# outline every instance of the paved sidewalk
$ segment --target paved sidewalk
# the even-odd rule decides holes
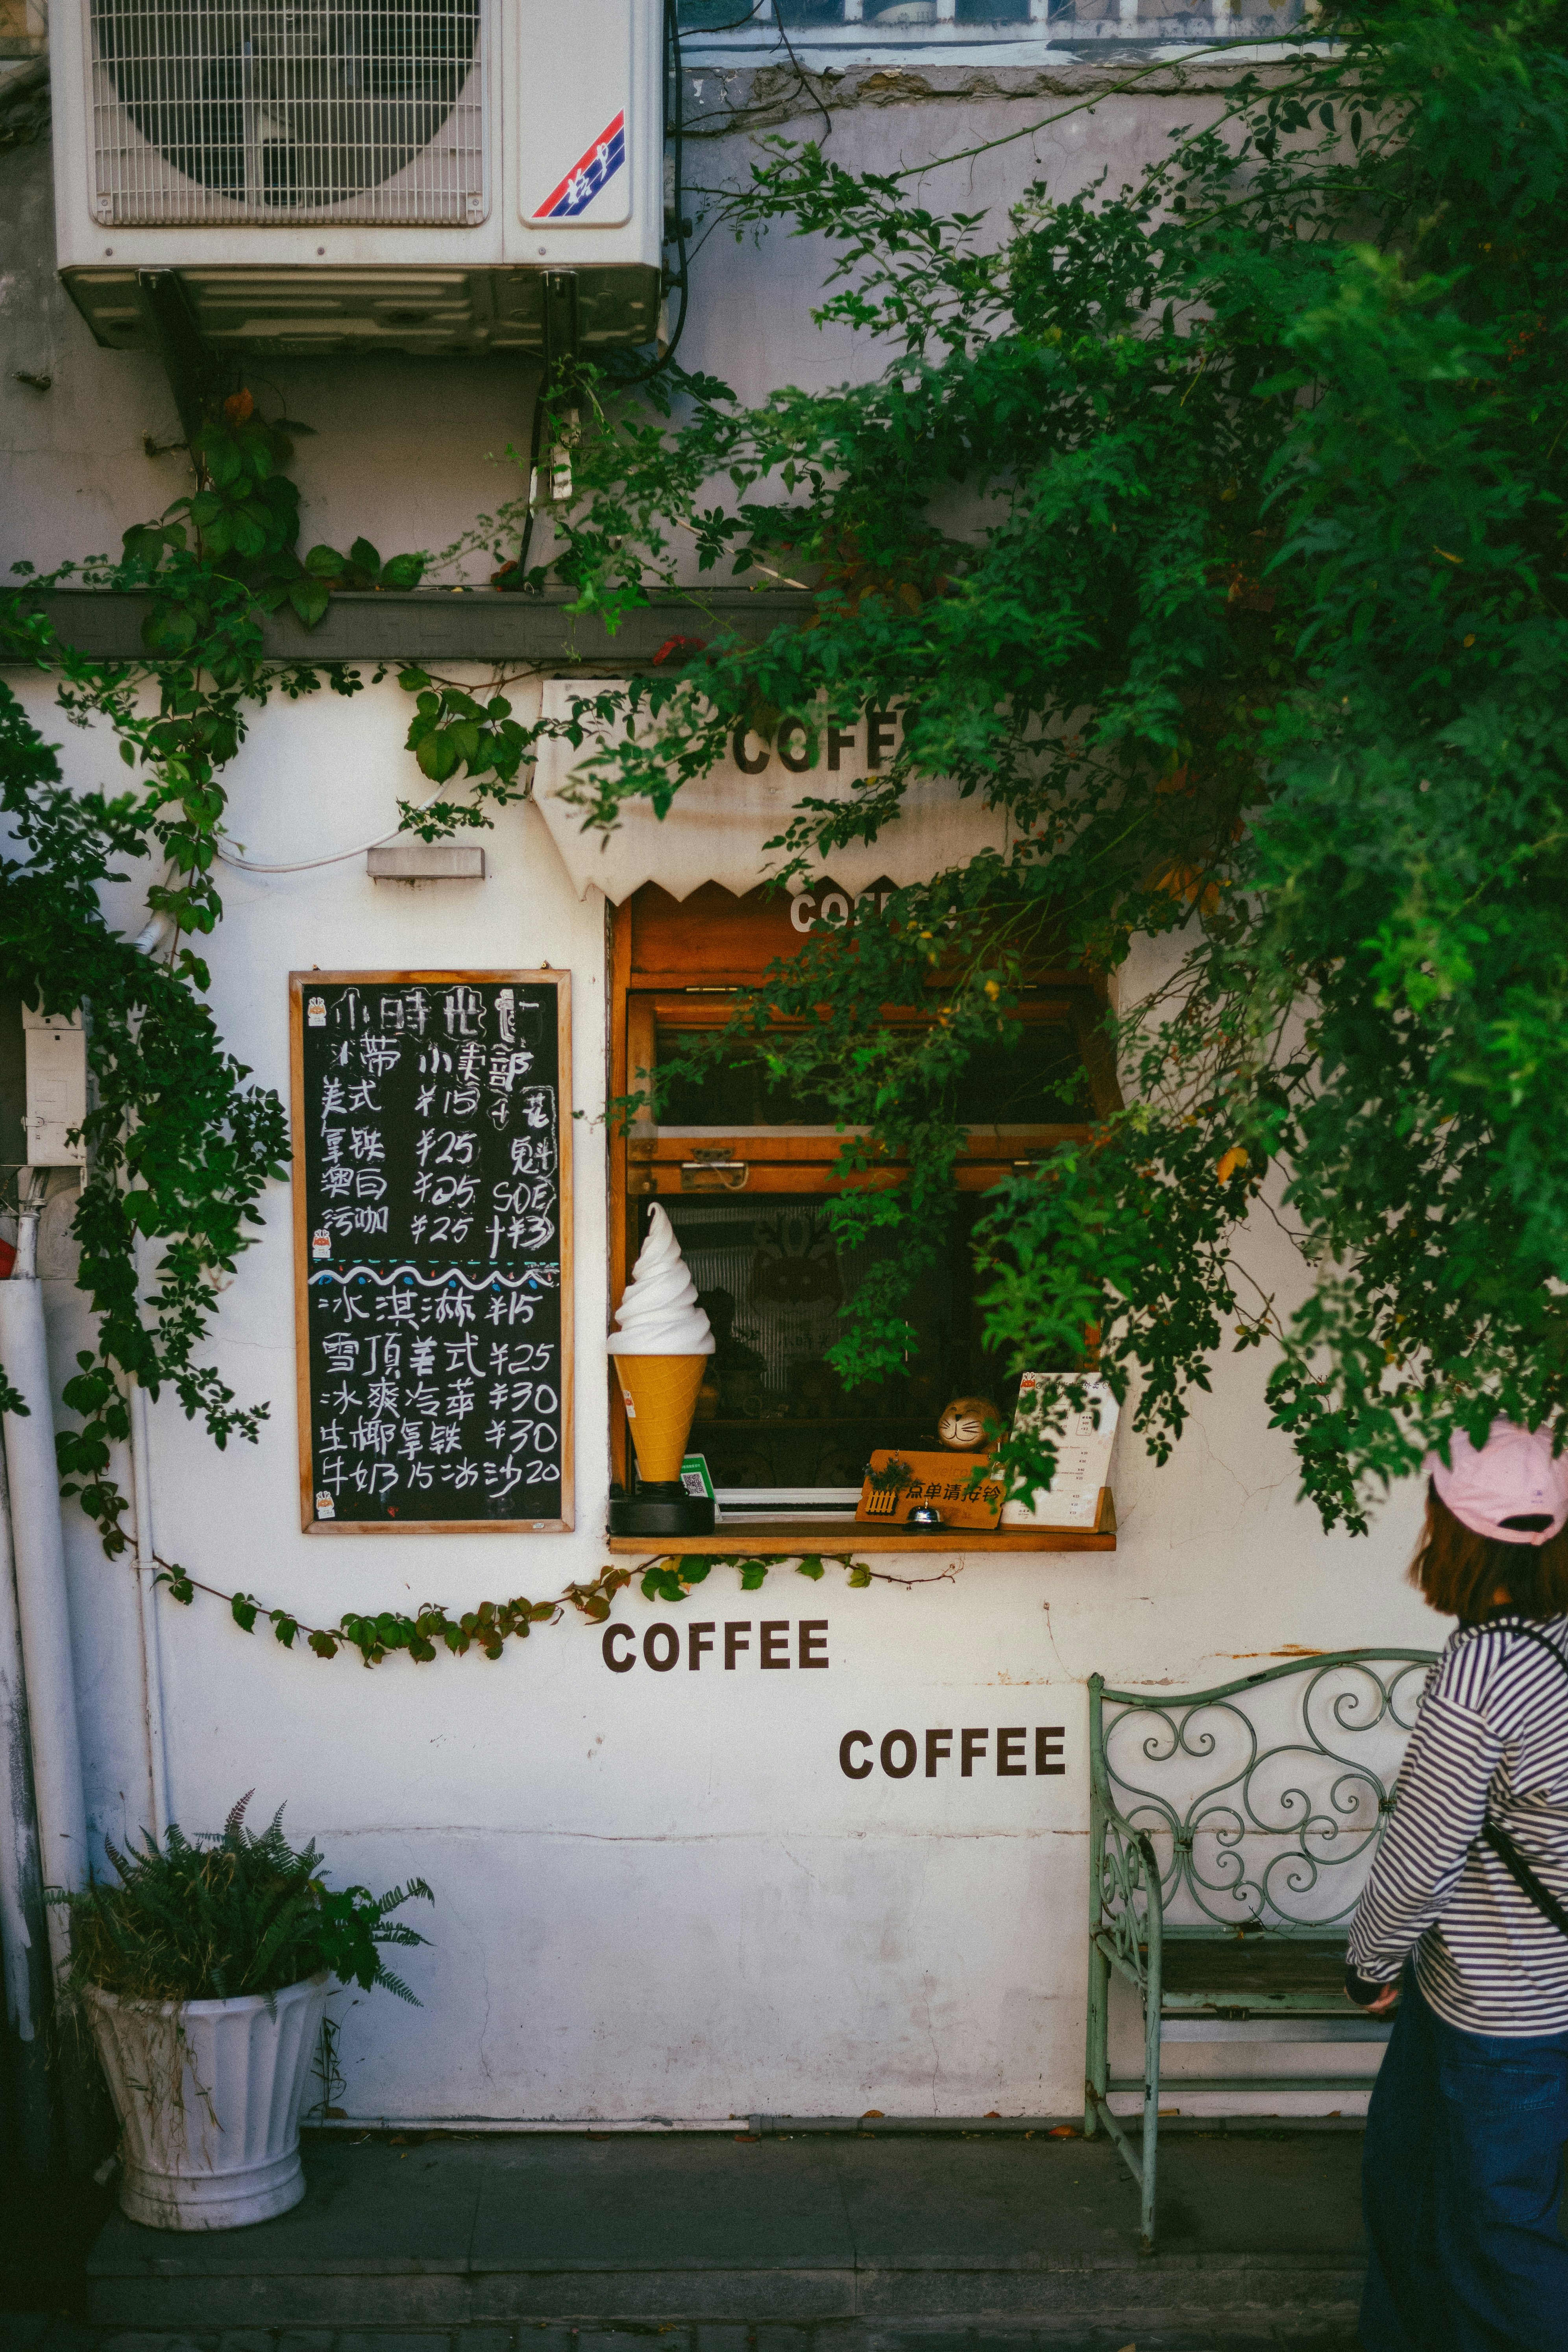
[[[1115,2328],[1097,2326],[1090,2330],[996,2326],[964,2328],[950,2323],[881,2328],[853,2321],[805,2328],[762,2325],[757,2329],[664,2326],[643,2330],[479,2326],[448,2330],[348,2329],[238,2330],[187,2333],[117,2331],[68,2319],[0,2316],[0,2352],[1355,2352],[1356,2337],[1342,2326],[1219,2337],[1203,2328],[1145,2326],[1131,2340]]]
[[[86,2260],[85,2297],[48,2291],[0,2336],[16,2352],[1224,2352],[1285,2345],[1339,2352],[1352,2343],[1362,2274],[1358,2136],[1279,2132],[1168,2137],[1162,2148],[1161,2240],[1153,2257],[1139,2253],[1137,2186],[1106,2142],[1045,2138],[798,2135],[314,2137],[306,2146],[308,2196],[289,2215],[244,2231],[189,2234],[149,2231],[112,2211]]]

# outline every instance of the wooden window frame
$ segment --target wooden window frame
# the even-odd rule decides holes
[[[777,918],[780,903],[758,890],[743,900],[710,884],[677,905],[649,884],[619,907],[608,905],[608,1057],[610,1098],[624,1099],[637,1089],[638,1073],[655,1067],[655,1037],[660,1014],[695,1031],[718,1029],[729,1019],[735,992],[757,986],[766,964],[791,944]],[[614,1118],[606,1123],[609,1290],[612,1311],[623,1296],[634,1255],[634,1221],[647,1199],[730,1191],[769,1197],[899,1183],[900,1163],[847,1180],[833,1174],[843,1139],[837,1132],[712,1131],[700,1138],[659,1132],[641,1118],[624,1129]],[[803,1548],[866,1551],[965,1550],[1053,1551],[1115,1549],[1114,1511],[1106,1494],[1096,1530],[944,1529],[935,1535],[873,1530],[849,1521],[780,1523],[776,1529],[725,1530],[711,1538],[681,1540],[689,1552],[793,1554]],[[1107,999],[1102,978],[1065,965],[1032,974],[1026,1011],[1070,1024],[1087,1072],[1096,1118],[1122,1108],[1112,1052],[1102,1025]],[[1094,1129],[1087,1123],[972,1130],[954,1173],[961,1192],[986,1192],[1013,1169],[1068,1140],[1088,1141]],[[618,1382],[607,1370],[611,1477],[625,1485],[630,1466],[629,1433]],[[886,1017],[903,1025],[929,1019],[916,1007],[888,1007]],[[647,1541],[612,1538],[611,1550],[648,1552]],[[744,1162],[745,1180],[731,1189],[723,1177]],[[657,921],[644,926],[651,892]]]

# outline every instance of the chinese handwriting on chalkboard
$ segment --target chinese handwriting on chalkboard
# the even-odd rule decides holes
[[[562,1234],[570,1214],[569,1129],[562,1126],[562,1076],[569,1065],[565,974],[310,975],[296,1028],[296,1142],[301,1297],[302,1487],[308,1526],[555,1527],[570,1524],[570,1308]]]

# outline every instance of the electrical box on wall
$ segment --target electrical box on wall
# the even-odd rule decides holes
[[[24,1005],[23,1023],[26,1060],[26,1108],[23,1136],[27,1164],[39,1167],[82,1167],[87,1160],[86,1147],[78,1131],[75,1141],[67,1139],[80,1128],[88,1110],[88,1076],[85,1034],[80,1013],[47,1016]]]
[[[423,352],[544,348],[546,277],[569,273],[580,349],[647,342],[657,335],[662,295],[665,17],[657,0],[68,0],[52,13],[58,254],[62,279],[100,344],[146,350],[160,344],[152,281],[176,276],[195,330],[206,342],[265,355],[387,348]]]

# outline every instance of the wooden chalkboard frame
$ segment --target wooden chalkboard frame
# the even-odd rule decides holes
[[[518,970],[314,970],[289,973],[290,1118],[294,1171],[293,1203],[296,1372],[300,1524],[304,1534],[321,1537],[371,1537],[564,1533],[574,1530],[574,1202],[572,1144],[571,972],[547,966]],[[321,1521],[315,1517],[309,1327],[310,1214],[306,1182],[303,999],[306,986],[442,986],[458,984],[547,984],[557,991],[557,1018],[561,1279],[560,1299],[562,1446],[561,1517],[547,1518],[390,1521]]]

